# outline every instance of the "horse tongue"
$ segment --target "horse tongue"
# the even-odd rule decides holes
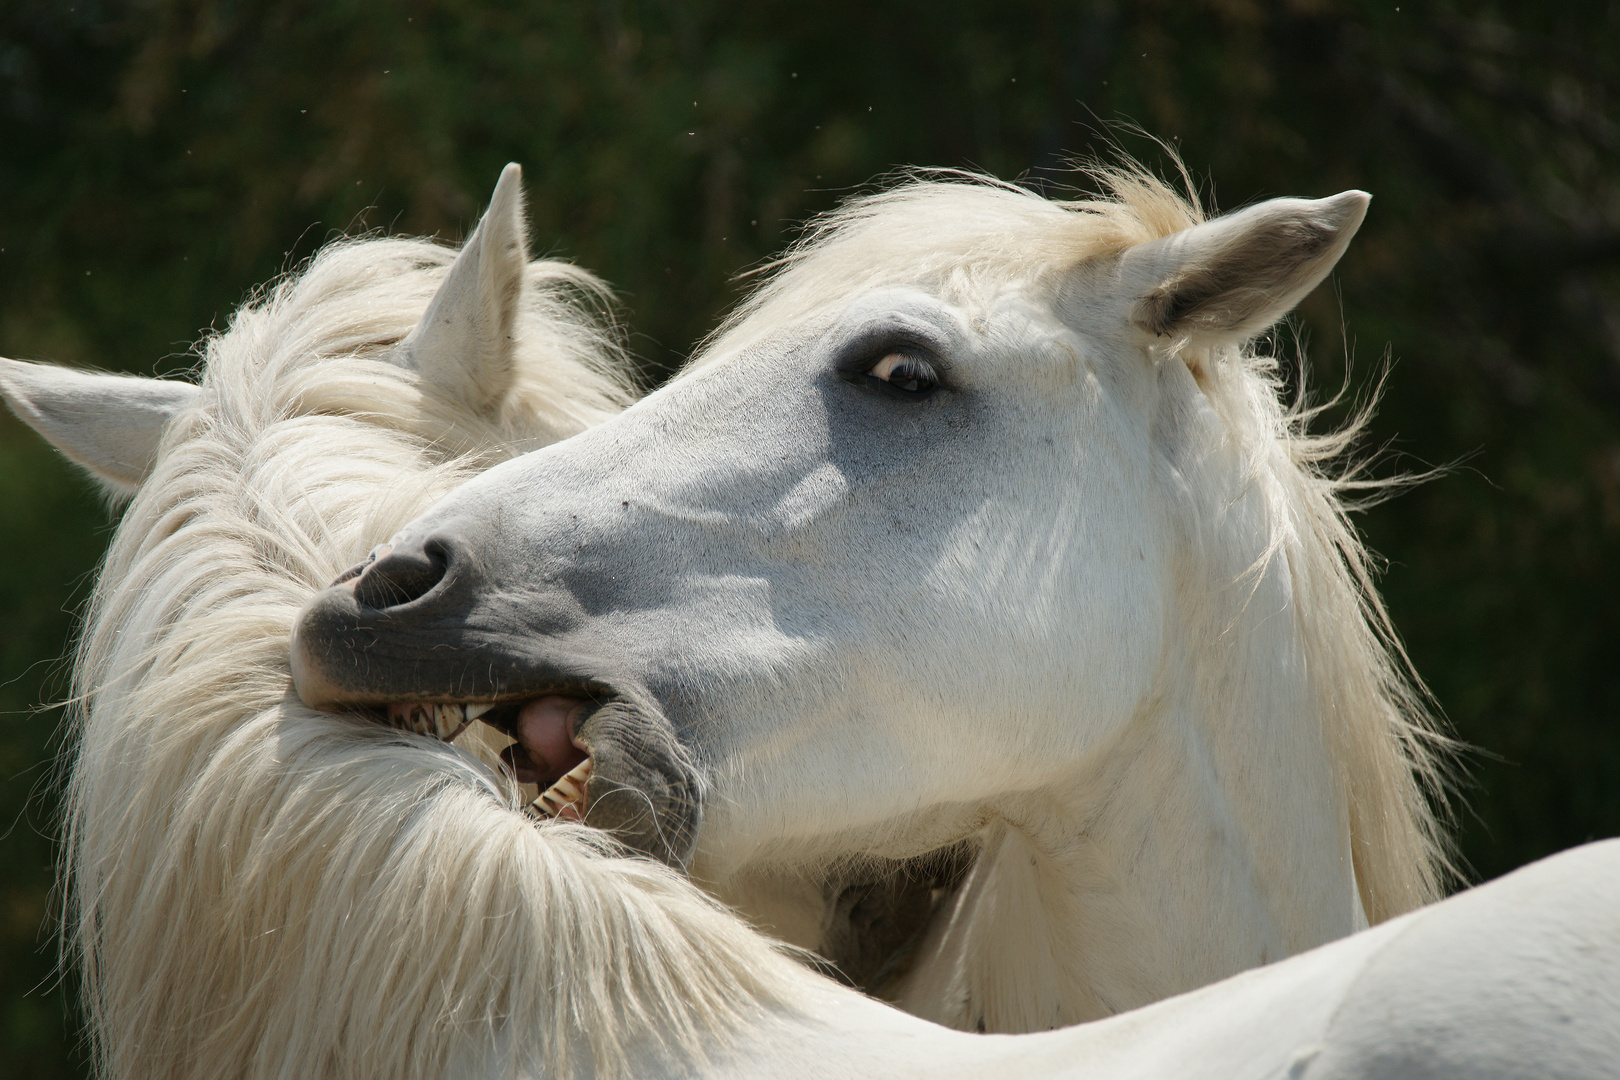
[[[515,735],[532,764],[532,769],[518,761],[516,771],[518,780],[545,787],[585,760],[588,755],[574,740],[573,720],[587,702],[582,699],[557,695],[549,695],[528,702],[521,708],[515,726]]]

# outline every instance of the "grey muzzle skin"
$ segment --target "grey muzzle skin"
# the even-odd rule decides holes
[[[584,698],[590,706],[573,733],[592,759],[583,820],[633,850],[683,870],[691,859],[701,819],[701,778],[655,698],[604,660],[612,651],[590,649],[578,620],[569,618],[568,605],[525,604],[523,611],[484,601],[472,615],[457,600],[480,585],[464,547],[453,538],[437,535],[425,540],[400,538],[339,578],[306,608],[294,629],[292,656],[296,687],[307,704],[329,710],[368,710],[408,701],[493,704],[480,719],[510,733],[522,703],[550,693]],[[544,643],[544,654],[523,651],[523,642]]]

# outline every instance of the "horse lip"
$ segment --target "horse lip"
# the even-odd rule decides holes
[[[305,635],[305,619],[301,616],[294,626],[290,647],[290,665],[294,690],[307,706],[324,711],[338,711],[345,705],[358,705],[363,703],[347,701],[344,691],[326,677],[323,666],[315,661]]]
[[[425,619],[375,611],[360,604],[348,583],[321,591],[297,618],[292,635],[290,660],[295,691],[308,706],[325,711],[349,711],[399,704],[507,704],[557,692],[603,701],[622,697],[637,681],[609,656],[569,638],[566,624],[558,627],[563,633],[538,633],[526,638],[483,631],[463,618]]]
[[[590,698],[597,707],[570,735],[588,756],[577,768],[589,768],[588,776],[569,773],[574,785],[551,800],[543,791],[535,813],[553,817],[586,790],[590,809],[583,823],[606,830],[632,849],[682,869],[690,859],[701,822],[703,781],[656,691],[645,682],[630,651],[565,610],[547,613],[527,603],[454,616],[440,608],[440,618],[420,609],[395,614],[363,608],[347,584],[321,592],[298,618],[292,642],[294,682],[299,695],[313,707],[350,712],[383,709],[382,721],[391,724],[388,705],[493,703],[478,720],[514,736],[523,703],[547,693]],[[431,733],[465,730],[465,724],[446,723],[435,709]]]

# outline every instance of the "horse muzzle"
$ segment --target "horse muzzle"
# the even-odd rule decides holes
[[[514,613],[453,611],[445,573],[433,574],[433,557],[408,545],[404,551],[382,549],[316,597],[298,618],[290,647],[295,689],[305,703],[320,710],[355,712],[406,731],[452,742],[475,722],[491,725],[514,740],[501,757],[518,782],[537,784],[541,795],[526,808],[534,816],[579,821],[608,833],[627,847],[681,869],[692,857],[702,816],[701,774],[654,696],[619,666],[588,645],[565,610],[546,614],[544,605],[527,605],[518,628]],[[557,631],[535,634],[536,621]]]

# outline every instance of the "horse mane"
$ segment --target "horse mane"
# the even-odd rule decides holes
[[[1176,354],[1193,366],[1201,385],[1271,495],[1273,532],[1265,559],[1286,558],[1325,724],[1347,799],[1353,862],[1364,911],[1375,923],[1437,899],[1456,872],[1446,828],[1450,769],[1457,744],[1445,735],[1376,588],[1371,557],[1348,515],[1411,480],[1404,476],[1373,480],[1351,453],[1376,404],[1376,394],[1338,431],[1312,432],[1311,422],[1338,400],[1313,406],[1305,393],[1302,363],[1298,394],[1287,396],[1277,360],[1245,342],[1195,352],[1183,342]],[[859,290],[908,285],[926,288],[947,299],[983,296],[986,286],[1040,282],[1075,267],[1204,222],[1188,171],[1166,147],[1188,193],[1184,194],[1129,158],[1083,166],[1080,177],[1101,193],[1062,202],[1018,185],[959,170],[912,171],[891,189],[856,198],[811,222],[801,240],[780,258],[758,269],[761,282],[708,340],[694,367],[743,350],[765,335],[815,317]]]
[[[387,356],[419,319],[455,252],[424,240],[364,239],[338,242],[254,298],[200,347],[202,403],[173,422],[153,472],[135,495],[115,534],[86,617],[75,673],[75,756],[67,791],[67,943],[80,960],[96,1072],[109,1077],[242,1076],[427,1077],[475,1063],[494,1076],[538,1066],[549,1076],[623,1074],[636,1047],[690,1062],[786,995],[794,965],[680,877],[645,860],[621,857],[582,826],[530,823],[488,746],[451,747],[359,717],[313,713],[291,690],[288,643],[298,611],[322,587],[460,480],[495,461],[564,436],[616,412],[629,398],[614,335],[598,315],[606,288],[584,271],[554,261],[531,264],[518,337],[517,383],[498,417],[478,418]]]

